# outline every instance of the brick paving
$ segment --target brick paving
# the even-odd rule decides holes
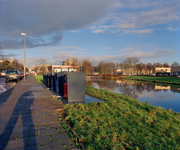
[[[57,110],[59,105],[62,105],[62,102],[57,99],[43,84],[37,82],[33,75],[29,75],[24,82],[24,79],[18,83],[13,87],[0,95],[0,150],[50,150],[48,149],[55,150],[78,150],[78,149],[63,128],[58,118],[58,112]]]

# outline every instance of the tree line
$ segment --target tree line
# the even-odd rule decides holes
[[[139,72],[141,73],[143,69],[148,71],[150,73],[156,67],[169,67],[171,66],[167,63],[162,64],[158,62],[151,64],[153,63],[147,63],[147,64],[140,62],[140,60],[136,57],[129,57],[120,63],[109,62],[105,62],[101,61],[97,66],[93,66],[91,62],[87,59],[83,59],[82,63],[79,63],[78,58],[74,58],[70,59],[69,58],[63,63],[66,65],[78,66],[82,67],[82,71],[86,73],[100,72],[98,73],[103,74],[112,74],[116,73],[118,69],[122,69],[120,70],[127,69],[131,69],[135,72],[133,73]]]
[[[15,59],[11,61],[10,61],[6,59],[5,60],[1,60],[0,65],[0,71],[5,70],[15,70],[24,71],[24,65],[21,63],[16,59]],[[26,71],[28,71],[28,69],[26,66]]]

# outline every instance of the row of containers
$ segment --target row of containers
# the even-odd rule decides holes
[[[46,86],[52,90],[57,93],[62,97],[68,101],[68,103],[77,102],[84,102],[85,98],[85,90],[86,74],[82,72],[54,72],[50,73],[44,73],[43,76],[43,81]]]

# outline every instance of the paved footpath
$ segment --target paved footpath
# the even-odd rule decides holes
[[[58,106],[62,105],[62,102],[58,101],[56,97],[42,84],[37,82],[33,75],[29,75],[25,81],[23,80],[18,83],[12,88],[5,92],[0,95],[0,150],[50,150],[48,149],[55,150],[78,150],[73,142],[63,128],[58,118]]]

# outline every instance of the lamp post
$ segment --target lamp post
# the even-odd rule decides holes
[[[26,68],[26,33],[21,33],[21,35],[24,35],[24,79],[25,81]]]

